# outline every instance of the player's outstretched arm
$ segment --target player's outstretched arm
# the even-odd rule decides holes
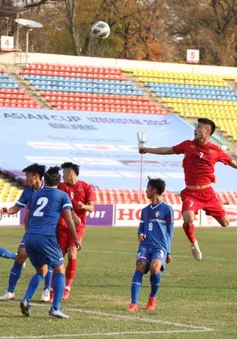
[[[65,209],[63,212],[64,217],[66,221],[68,227],[70,231],[71,232],[73,237],[78,251],[82,250],[81,249],[81,245],[78,238],[75,227],[72,216],[71,210],[69,209]]]
[[[232,159],[233,160],[229,163],[229,167],[230,166],[233,168],[237,169],[237,161],[236,161]]]
[[[3,207],[4,208],[0,209],[0,213],[3,214],[14,214],[18,212],[19,212],[19,211],[21,208],[19,206],[15,205],[13,207],[9,208]]]
[[[175,154],[175,153],[172,147],[160,147],[156,148],[144,147],[139,147],[139,153],[142,154],[147,154],[145,153],[153,154],[162,155]]]

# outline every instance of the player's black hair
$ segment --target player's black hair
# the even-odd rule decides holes
[[[216,127],[215,123],[211,120],[207,118],[198,118],[198,123],[201,123],[211,126],[211,136],[215,131]]]
[[[34,164],[30,165],[22,170],[22,172],[29,173],[38,174],[40,177],[40,179],[44,176],[46,168],[46,166],[37,164],[38,163],[32,163]]]
[[[67,168],[71,169],[75,172],[77,176],[79,175],[80,167],[80,166],[71,162],[66,162],[62,164],[61,167],[63,169],[67,169]]]
[[[59,172],[60,171],[60,167],[56,166],[54,167],[50,167],[47,171],[44,176],[45,181],[45,185],[48,186],[58,186],[61,180],[61,176]]]
[[[148,181],[147,186],[151,186],[152,188],[156,189],[156,191],[158,195],[162,195],[162,194],[165,190],[166,186],[165,181],[159,178],[153,178],[153,179],[149,177],[148,176]]]

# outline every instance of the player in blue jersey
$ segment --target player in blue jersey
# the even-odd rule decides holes
[[[173,223],[174,213],[172,207],[162,201],[162,194],[165,190],[165,182],[161,179],[153,179],[149,178],[146,191],[147,198],[151,200],[151,204],[142,209],[140,223],[138,231],[138,238],[139,244],[136,263],[136,269],[132,279],[131,292],[131,303],[127,309],[127,312],[136,312],[138,309],[138,299],[142,285],[143,275],[147,273],[150,269],[150,275],[151,291],[147,305],[146,310],[151,311],[155,309],[156,305],[156,298],[160,284],[161,275],[160,272],[165,270],[165,263],[172,263],[171,250],[171,245],[173,233]]]
[[[20,209],[26,207],[27,204],[32,194],[43,187],[42,177],[44,176],[45,170],[45,166],[35,163],[23,169],[26,176],[26,184],[30,187],[25,188],[21,195],[19,199],[13,207],[9,208],[1,208],[0,213],[10,214],[14,214],[20,211]],[[11,269],[9,277],[8,288],[6,292],[1,296],[0,295],[0,300],[10,300],[15,298],[15,293],[14,293],[18,280],[21,276],[22,268],[27,258],[27,254],[25,250],[25,241],[24,235],[19,245],[17,253],[13,267]],[[49,269],[47,276],[45,278],[45,286],[41,298],[42,301],[49,301],[50,297],[50,286],[53,274],[52,269]]]
[[[30,300],[36,292],[48,269],[48,265],[53,268],[54,274],[54,284],[53,282],[54,297],[52,307],[50,308],[49,315],[59,318],[69,318],[60,310],[60,305],[64,291],[65,285],[65,272],[62,252],[58,244],[56,236],[56,227],[59,219],[62,213],[73,236],[77,250],[80,250],[81,246],[77,235],[71,211],[73,207],[70,199],[67,193],[57,189],[58,184],[60,183],[61,177],[59,173],[60,167],[51,167],[45,174],[45,187],[35,193],[31,198],[27,206],[26,217],[26,222],[25,245],[26,251],[32,264],[36,270],[36,274],[32,277],[25,295],[23,299],[20,303],[22,314],[30,316]]]

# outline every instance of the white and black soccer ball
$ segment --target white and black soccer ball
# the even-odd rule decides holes
[[[110,28],[108,24],[106,22],[102,21],[98,21],[93,24],[91,30],[92,34],[97,38],[99,38],[104,39],[108,37],[110,33]]]

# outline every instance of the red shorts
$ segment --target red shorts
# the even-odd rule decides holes
[[[58,228],[57,233],[57,240],[60,247],[63,253],[64,254],[65,254],[70,246],[74,247],[76,246],[72,234],[68,228]],[[80,227],[76,228],[77,233],[80,243],[82,243],[85,227]]]
[[[185,189],[181,191],[182,207],[182,213],[186,211],[191,210],[195,212],[196,215],[200,209],[204,210],[208,216],[209,215],[210,215],[215,218],[222,218],[226,215],[226,211],[224,209],[221,203],[218,199],[215,192],[211,186],[203,189],[191,189],[185,188]]]

